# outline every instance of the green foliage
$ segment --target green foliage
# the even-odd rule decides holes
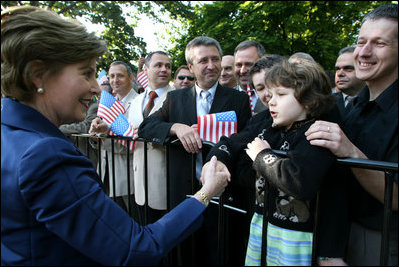
[[[107,69],[110,63],[115,60],[126,61],[135,71],[135,66],[130,62],[136,62],[142,52],[146,53],[145,49],[146,45],[142,38],[134,36],[134,23],[130,26],[126,21],[126,16],[137,21],[139,14],[145,13],[158,23],[165,24],[160,14],[166,13],[173,19],[181,22],[181,28],[168,27],[167,31],[175,36],[170,39],[174,46],[169,52],[174,69],[181,65],[186,63],[184,56],[185,45],[196,36],[204,35],[212,37],[219,41],[225,54],[233,54],[236,46],[242,41],[249,39],[257,41],[265,46],[267,53],[273,53],[288,56],[296,52],[305,52],[310,54],[322,65],[327,69],[333,70],[338,51],[342,48],[355,43],[361,20],[365,14],[378,6],[398,1],[202,1],[193,3],[189,1],[2,1],[2,7],[17,5],[32,5],[50,8],[60,14],[70,17],[82,17],[94,24],[100,24],[106,28],[99,36],[107,41],[109,52],[99,60],[98,69]],[[134,11],[127,14],[128,7],[132,7]],[[157,8],[159,13],[154,13]]]
[[[185,63],[184,54],[180,52],[188,41],[199,35],[207,35],[219,41],[225,54],[233,54],[235,47],[242,41],[248,39],[257,41],[264,45],[267,53],[273,53],[288,56],[296,52],[305,52],[310,54],[322,65],[327,69],[333,70],[338,51],[342,48],[355,43],[361,20],[367,12],[380,5],[392,3],[388,1],[232,1],[216,1],[207,3],[195,10],[196,18],[187,21],[190,25],[188,33],[178,40],[178,44],[170,53],[175,55],[174,64],[179,65]]]

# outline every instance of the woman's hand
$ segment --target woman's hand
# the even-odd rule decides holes
[[[216,172],[226,172],[230,174],[228,169],[226,165],[223,162],[216,160],[215,166],[216,168]],[[202,168],[201,179],[200,177],[201,184],[204,184],[205,182],[203,178],[204,178],[205,174],[210,167],[211,165],[211,161],[206,162]],[[213,168],[213,165],[212,166]]]
[[[200,191],[203,191],[207,196],[209,200],[213,198],[212,197],[221,195],[223,193],[226,186],[231,181],[231,177],[229,172],[227,168],[217,169],[217,160],[216,156],[213,156],[210,161],[206,169],[202,174],[201,181],[204,183]]]

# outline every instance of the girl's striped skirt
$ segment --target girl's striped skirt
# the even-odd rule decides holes
[[[312,241],[313,233],[284,229],[268,223],[267,234],[267,242],[266,261],[268,266],[310,266],[312,258]],[[262,232],[263,216],[255,212],[251,221],[250,234],[245,262],[245,266],[260,266],[261,260],[261,248]]]

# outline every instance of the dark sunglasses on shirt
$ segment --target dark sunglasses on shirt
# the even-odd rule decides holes
[[[193,76],[179,75],[178,78],[180,80],[184,80],[186,78],[190,81],[194,81],[195,78]]]

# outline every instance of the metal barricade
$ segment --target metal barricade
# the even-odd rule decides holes
[[[393,174],[398,171],[398,163],[351,158],[337,159],[338,163],[352,167],[384,171],[385,177],[384,215],[382,235],[380,264],[383,266],[387,264],[389,249],[389,224],[392,211],[393,185]],[[225,265],[227,261],[226,256],[228,253],[226,250],[226,233],[225,226],[229,223],[226,219],[225,213],[225,209],[229,209],[233,211],[238,212],[246,216],[250,216],[249,212],[226,204],[223,195],[221,197],[213,198],[210,203],[218,206],[218,244],[217,244],[219,259],[218,265]],[[101,143],[99,139],[111,139],[111,165],[112,177],[115,178],[114,145],[115,139],[127,141],[126,151],[127,155],[127,162],[131,160],[129,150],[129,143],[134,141],[130,137],[107,136],[95,136],[87,134],[72,134],[76,139],[76,143],[79,138],[86,138],[97,139],[98,167],[100,178],[102,177],[101,162]],[[138,138],[135,142],[144,142],[144,173],[145,193],[144,220],[137,222],[143,225],[147,225],[148,193],[148,158],[147,151],[148,141]],[[167,196],[170,191],[169,152],[170,145],[182,145],[177,139],[169,142],[164,146],[165,150],[167,183]],[[263,220],[262,238],[261,265],[265,267],[266,252],[267,220]],[[194,182],[196,178],[195,163],[195,155],[191,153],[192,174],[192,183],[191,194],[187,194],[187,197],[191,197],[196,191],[194,187]],[[318,213],[318,209],[316,208],[316,216],[314,227],[313,247],[314,252],[318,242],[317,237],[318,225],[317,221]],[[128,162],[127,165],[127,187],[128,195],[131,196],[130,182],[131,176]],[[129,196],[128,207],[128,212],[132,217],[134,207],[130,207],[137,204],[131,202]],[[281,156],[286,156],[286,152],[277,150],[272,150],[277,154]],[[312,254],[312,265],[317,265],[317,261],[315,253]],[[113,197],[115,200],[115,179],[112,179],[113,187]],[[204,146],[212,147],[214,144],[210,142],[203,142]],[[167,201],[167,212],[171,209],[169,201]],[[89,155],[90,148],[87,144],[86,155]],[[266,208],[263,217],[267,218]],[[318,204],[319,193],[316,202],[316,207]]]

